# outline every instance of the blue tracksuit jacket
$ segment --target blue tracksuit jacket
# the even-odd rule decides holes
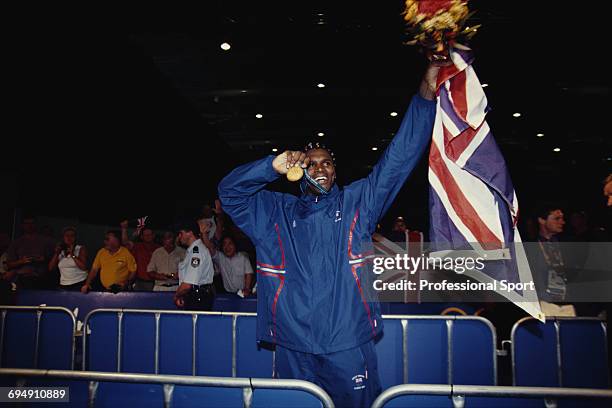
[[[361,249],[362,244],[369,243],[379,220],[390,205],[421,156],[431,137],[436,103],[415,95],[398,131],[369,176],[356,181],[340,190],[335,184],[329,194],[321,196],[305,194],[300,197],[264,190],[265,186],[279,177],[272,166],[273,156],[240,166],[224,178],[219,185],[219,196],[225,211],[256,245],[258,282],[257,326],[258,340],[270,342],[298,351],[316,354],[325,354],[356,347],[370,340],[381,332],[383,327],[378,303],[367,301],[360,283],[364,256]]]

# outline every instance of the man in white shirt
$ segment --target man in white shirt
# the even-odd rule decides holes
[[[217,264],[222,277],[224,288],[227,292],[234,293],[241,291],[246,296],[250,295],[253,284],[253,270],[248,256],[242,252],[238,253],[233,238],[227,236],[223,238],[221,248],[223,252],[217,250],[207,237],[203,237],[202,240],[211,253],[213,261]]]
[[[156,280],[152,291],[176,291],[178,287],[178,265],[184,259],[186,250],[175,245],[175,237],[172,232],[168,231],[163,234],[162,241],[163,246],[155,250],[147,267],[147,271],[151,277]]]
[[[187,247],[185,257],[179,265],[179,284],[174,299],[176,306],[188,310],[212,310],[214,298],[214,290],[212,285],[214,272],[212,261],[210,254],[199,238],[199,226],[195,221],[191,222],[187,221],[180,225],[178,229],[179,233],[178,237],[181,245]]]

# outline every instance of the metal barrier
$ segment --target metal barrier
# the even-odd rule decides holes
[[[465,397],[490,397],[499,398],[503,397],[518,398],[539,398],[546,399],[546,407],[556,407],[556,403],[555,399],[564,398],[599,398],[612,399],[612,390],[573,388],[539,387],[495,386],[444,385],[431,385],[407,384],[392,387],[382,392],[373,403],[371,408],[382,408],[391,400],[400,396],[409,395],[446,396],[452,399],[453,406],[459,408],[465,406]]]
[[[118,327],[116,344],[117,352],[116,372],[121,372],[122,336],[123,318],[124,314],[149,314],[155,316],[155,333],[154,360],[155,374],[159,372],[159,342],[160,334],[159,323],[161,315],[192,315],[192,336],[191,340],[192,354],[192,375],[196,375],[196,326],[200,316],[232,316],[232,345],[231,360],[232,368],[231,373],[232,377],[236,377],[237,355],[236,328],[238,319],[245,316],[254,317],[257,313],[225,312],[193,312],[173,310],[166,311],[141,309],[97,309],[90,312],[84,319],[83,354],[83,370],[87,370],[88,324],[92,316],[102,313],[109,313],[116,314]],[[489,320],[476,316],[436,316],[414,315],[383,315],[384,320],[400,320],[402,328],[402,354],[403,382],[408,383],[408,366],[410,362],[408,354],[408,326],[410,321],[418,320],[422,321],[426,320],[445,321],[447,340],[447,380],[450,385],[453,381],[453,329],[456,321],[476,321],[481,323],[490,331],[491,339],[491,363],[493,372],[491,382],[496,385],[497,379],[496,334],[495,329]],[[272,375],[275,371],[275,352],[272,351]]]
[[[2,365],[2,359],[4,350],[5,330],[7,316],[10,311],[36,311],[36,325],[34,345],[34,352],[33,367],[37,369],[39,361],[40,337],[40,329],[41,321],[44,312],[55,311],[66,313],[70,318],[72,322],[71,339],[71,349],[70,368],[74,369],[75,348],[76,326],[76,320],[74,314],[68,309],[64,307],[50,306],[10,306],[0,305],[1,316],[0,331],[0,368]]]
[[[334,408],[333,402],[328,394],[320,387],[312,383],[303,380],[277,379],[244,378],[207,377],[170,375],[96,372],[83,371],[53,370],[20,369],[0,369],[0,376],[7,376],[23,378],[44,378],[89,381],[89,406],[94,406],[98,382],[116,382],[129,383],[160,384],[164,386],[164,407],[171,407],[173,385],[181,385],[211,387],[243,388],[243,407],[250,408],[254,389],[277,389],[303,391],[315,397],[327,408]]]
[[[383,320],[400,320],[402,325],[403,347],[403,370],[404,374],[403,381],[406,385],[409,381],[408,374],[409,357],[407,348],[408,332],[408,325],[411,320],[442,320],[446,321],[447,344],[447,378],[448,384],[453,384],[453,330],[455,321],[477,321],[482,323],[490,330],[492,341],[491,347],[492,351],[491,357],[493,366],[493,384],[497,386],[497,344],[496,331],[492,323],[485,318],[477,316],[445,315],[446,316],[410,315],[383,315]]]
[[[554,317],[550,319],[554,322],[555,342],[555,348],[556,372],[559,386],[563,387],[564,382],[563,377],[562,346],[561,335],[561,329],[560,327],[563,321],[586,321],[600,322],[603,333],[606,355],[604,360],[607,361],[607,353],[611,352],[607,348],[607,327],[604,320],[594,317]],[[516,373],[516,341],[515,337],[518,329],[527,322],[537,321],[531,317],[526,317],[519,320],[512,326],[510,344],[511,346],[512,382],[515,386],[517,382]],[[610,379],[607,378],[608,384],[610,384]]]
[[[161,315],[186,315],[192,317],[192,334],[191,339],[192,359],[192,375],[196,376],[196,355],[197,351],[196,346],[197,342],[196,335],[196,331],[198,320],[200,316],[231,316],[232,320],[232,344],[231,363],[232,367],[231,371],[232,377],[236,377],[237,371],[237,350],[236,337],[237,318],[247,316],[254,317],[257,313],[233,312],[188,311],[172,310],[123,309],[95,309],[86,315],[83,325],[83,370],[87,369],[88,324],[92,316],[96,314],[107,313],[116,313],[118,319],[117,354],[117,372],[121,372],[122,338],[123,314],[151,314],[155,316],[155,332],[154,361],[155,372],[157,375],[159,368],[159,359],[160,319]],[[273,363],[275,360],[275,352],[273,352]]]

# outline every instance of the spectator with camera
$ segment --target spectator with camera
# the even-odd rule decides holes
[[[53,257],[51,259],[48,266],[49,271],[53,271],[57,267],[60,273],[60,283],[59,288],[63,290],[80,290],[86,282],[88,273],[87,270],[87,249],[83,246],[77,243],[76,234],[76,229],[73,227],[67,227],[63,229],[62,237],[62,241],[56,246]]]

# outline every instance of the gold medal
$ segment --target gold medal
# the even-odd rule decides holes
[[[293,182],[299,180],[303,177],[304,172],[302,168],[299,166],[294,166],[289,169],[287,175],[286,175],[288,180]]]

